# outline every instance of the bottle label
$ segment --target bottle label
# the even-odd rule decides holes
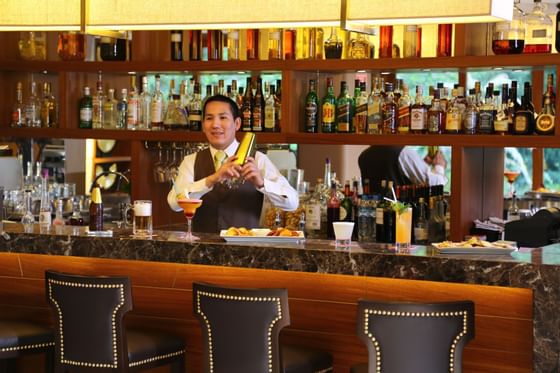
[[[321,209],[319,204],[308,204],[305,208],[306,223],[305,224],[306,229],[311,230],[320,230],[321,224]]]
[[[128,102],[127,117],[127,125],[130,127],[134,127],[138,125],[139,117],[139,104],[138,99],[134,98],[129,98]]]
[[[92,121],[93,113],[92,114],[92,109],[89,107],[85,107],[80,109],[80,121],[83,122],[88,122]]]
[[[275,126],[275,114],[276,112],[274,106],[266,106],[265,109],[265,118],[264,127],[268,129],[273,129]]]
[[[536,124],[537,129],[541,132],[548,132],[552,130],[554,128],[555,118],[553,115],[543,113],[538,116]]]
[[[249,107],[245,107],[242,111],[242,131],[251,131],[251,119],[252,115],[251,111]]]
[[[259,109],[253,111],[252,116],[253,123],[252,124],[252,130],[255,131],[262,131],[263,127],[262,121],[261,110]]]
[[[515,132],[522,133],[526,132],[528,123],[527,122],[527,118],[523,115],[519,115],[515,117],[514,122]]]
[[[465,119],[463,123],[465,132],[468,133],[475,133],[477,124],[477,117],[476,112],[469,112],[465,115]]]
[[[440,132],[441,124],[441,116],[438,114],[434,115],[432,115],[428,116],[428,131],[432,133],[438,133]]]
[[[461,126],[461,114],[458,112],[448,112],[446,118],[446,130],[451,131],[459,131]]]
[[[408,105],[399,107],[398,113],[397,124],[397,128],[399,133],[408,133],[410,129],[411,117],[410,111],[410,107]]]
[[[534,29],[532,32],[532,37],[535,38],[546,38],[547,34],[547,30],[545,29]]]
[[[182,33],[171,33],[171,42],[182,42]]]
[[[305,111],[306,119],[306,129],[308,130],[313,129],[317,127],[317,103],[313,101],[311,101],[306,103]]]
[[[363,103],[365,104],[357,105],[356,108],[354,118],[354,126],[356,133],[365,133],[367,129],[366,127],[367,125],[367,103]]]
[[[415,227],[414,230],[414,237],[416,241],[427,241],[428,239],[428,232],[427,228],[423,227]]]
[[[506,118],[499,120],[495,120],[494,123],[494,128],[495,132],[508,132],[508,127],[509,123],[507,117]]]
[[[151,106],[151,113],[152,123],[159,123],[163,122],[162,113],[162,103],[161,101],[153,100]]]
[[[411,130],[417,131],[421,131],[426,130],[426,113],[425,109],[421,108],[412,108],[411,111],[411,117],[410,122],[411,122],[410,126]]]
[[[327,102],[322,105],[322,122],[325,124],[333,124],[335,121],[335,106],[331,103]]]
[[[486,133],[491,132],[491,131],[493,127],[493,111],[488,111],[482,110],[480,113],[480,129],[481,131]]]
[[[46,225],[51,225],[51,219],[52,219],[50,211],[40,211],[39,216],[39,224]]]
[[[383,225],[384,223],[383,212],[383,208],[376,208],[376,224],[379,225]]]

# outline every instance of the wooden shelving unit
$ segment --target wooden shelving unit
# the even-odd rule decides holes
[[[200,132],[178,131],[145,131],[85,130],[77,128],[77,100],[86,84],[94,86],[97,71],[102,71],[106,80],[117,86],[126,86],[128,73],[173,72],[201,73],[206,72],[231,72],[246,71],[256,75],[263,72],[280,72],[282,76],[283,105],[281,132],[257,134],[259,143],[284,143],[342,145],[354,144],[365,145],[385,144],[408,145],[452,145],[452,195],[451,204],[452,238],[457,239],[468,232],[472,220],[490,214],[500,215],[502,207],[503,147],[560,147],[560,130],[558,124],[555,136],[443,135],[381,135],[301,133],[301,109],[309,75],[341,76],[365,70],[370,73],[437,70],[459,72],[459,81],[464,84],[466,72],[484,69],[507,68],[532,69],[534,100],[538,110],[543,87],[544,68],[551,67],[555,68],[558,83],[560,55],[462,56],[460,39],[455,41],[457,57],[404,59],[347,60],[239,61],[187,61],[179,62],[169,61],[169,34],[165,32],[135,32],[133,38],[133,61],[115,62],[22,61],[17,59],[17,33],[0,33],[0,83],[3,87],[0,108],[0,138],[91,138],[130,141],[132,199],[146,198],[154,200],[154,212],[157,224],[180,223],[183,218],[167,209],[166,198],[170,186],[155,183],[147,169],[155,160],[155,155],[144,147],[146,141],[160,141],[205,142],[205,135]],[[60,128],[9,128],[7,122],[14,97],[13,87],[18,80],[26,81],[31,72],[53,82],[60,105]],[[457,38],[467,36],[459,32]]]

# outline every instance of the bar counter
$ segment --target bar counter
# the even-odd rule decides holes
[[[221,271],[252,271],[242,274],[254,279],[253,286],[283,286],[289,288],[293,330],[286,333],[285,340],[302,343],[312,341],[317,342],[318,346],[336,349],[336,344],[326,337],[324,343],[312,332],[307,340],[301,336],[307,325],[316,322],[307,319],[302,310],[311,309],[321,304],[314,297],[321,292],[331,308],[345,305],[343,316],[329,309],[325,318],[333,317],[326,324],[341,324],[334,327],[334,335],[339,335],[344,344],[356,347],[335,356],[335,372],[366,358],[365,350],[353,336],[355,313],[351,313],[358,298],[379,296],[383,299],[416,300],[474,299],[476,306],[476,340],[465,350],[465,372],[557,372],[559,367],[560,326],[560,244],[537,249],[522,249],[509,255],[489,255],[441,254],[431,247],[417,247],[409,254],[396,254],[389,246],[353,243],[349,250],[336,250],[333,241],[307,239],[296,243],[228,243],[217,235],[199,234],[201,240],[190,243],[183,241],[184,232],[174,231],[156,231],[152,239],[132,238],[130,230],[115,230],[112,237],[90,237],[80,228],[65,226],[42,233],[37,225],[32,232],[24,232],[21,224],[8,224],[4,227],[10,238],[0,236],[0,268],[8,268],[7,261],[16,254],[20,273],[2,274],[16,284],[14,278],[35,278],[25,270],[42,258],[41,271],[70,257],[78,263],[82,260],[101,259],[107,266],[107,274],[120,271],[127,275],[128,269],[134,267],[148,277],[152,274],[139,269],[140,263],[170,263],[184,267],[192,278],[183,288],[188,289],[193,280],[210,281],[222,278],[224,284],[239,285],[237,272],[196,278],[197,267],[202,269],[199,274],[212,272],[212,268],[219,267]],[[312,302],[308,309],[298,304],[299,299],[307,298],[291,287],[306,286]],[[0,294],[5,304],[15,290],[7,291],[4,286]],[[169,288],[180,288],[180,277],[174,277]],[[107,259],[120,263],[116,269],[109,265]],[[136,305],[142,308],[142,300],[135,299]],[[182,312],[192,317],[190,308]],[[342,294],[340,299],[328,294]],[[89,268],[81,263],[76,268]],[[105,267],[98,264],[96,272]],[[34,283],[38,290],[43,285]],[[37,268],[37,279],[41,278]]]

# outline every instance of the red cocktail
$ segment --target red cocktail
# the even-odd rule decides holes
[[[197,208],[201,206],[203,200],[199,199],[178,199],[177,201],[179,205],[183,210],[185,216],[187,220],[188,230],[186,236],[186,241],[192,241],[200,238],[192,235],[192,219],[194,216]]]

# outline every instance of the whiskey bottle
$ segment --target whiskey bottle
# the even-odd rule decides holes
[[[267,132],[279,132],[279,112],[280,108],[279,101],[276,96],[275,91],[275,86],[271,84],[270,89],[270,93],[265,101],[264,131]]]
[[[403,85],[403,95],[399,98],[398,103],[397,133],[402,134],[407,134],[410,132],[411,116],[411,99],[409,95],[409,89],[407,85]]]
[[[522,102],[520,108],[515,112],[514,117],[514,134],[519,135],[525,135],[532,134],[534,130],[535,126],[534,106],[531,101],[532,94],[532,90],[531,86],[529,82],[524,82],[524,94],[522,97]]]
[[[391,58],[393,54],[393,26],[380,26],[379,58]]]
[[[89,207],[89,231],[103,231],[103,203],[102,203],[100,187],[97,185],[92,189],[91,201]]]
[[[246,60],[259,60],[259,29],[247,29],[246,32]]]
[[[270,29],[268,35],[268,60],[282,60],[282,29]]]
[[[51,92],[51,83],[47,82],[43,82],[43,98],[41,104],[40,118],[42,127],[56,127],[58,124],[58,105],[56,100]]]
[[[425,202],[423,197],[419,197],[417,205],[417,218],[414,227],[414,241],[416,244],[423,245],[428,244],[428,222],[426,218],[426,213],[427,205]]]
[[[201,36],[201,30],[190,30],[189,33],[189,60],[192,61],[197,61],[201,60],[201,43],[202,45]]]
[[[360,92],[358,97],[356,98],[354,114],[354,129],[356,133],[361,134],[366,133],[367,129],[368,102],[368,96],[366,90],[366,86],[365,82],[360,82]]]
[[[452,57],[452,40],[453,24],[438,24],[438,35],[436,55],[438,57]]]
[[[555,103],[553,97],[552,85],[550,84],[547,89],[544,95],[544,103],[541,112],[538,116],[536,120],[535,128],[535,132],[541,135],[553,135],[555,131]]]
[[[354,37],[350,39],[348,50],[348,59],[366,59],[370,58],[370,52],[371,46],[369,42],[362,33],[354,33]]]
[[[309,87],[305,103],[305,131],[314,133],[318,132],[318,97],[317,97],[315,80],[311,79],[309,82]]]
[[[381,133],[382,125],[382,108],[383,98],[381,94],[381,91],[383,83],[383,79],[379,77],[374,77],[372,84],[372,91],[368,98],[367,109],[367,120],[366,133],[371,134],[377,134]]]
[[[382,116],[383,120],[382,131],[383,134],[395,134],[397,129],[397,115],[398,109],[397,105],[394,100],[393,85],[392,83],[386,83],[385,86],[386,96],[383,103],[382,110]]]
[[[41,105],[39,100],[36,94],[36,82],[32,80],[30,94],[26,102],[24,111],[25,115],[25,127],[41,127],[40,114],[40,109]]]
[[[79,128],[87,129],[91,129],[93,124],[92,118],[93,116],[93,111],[92,98],[90,92],[90,87],[86,86],[84,88],[84,92],[79,102]]]
[[[242,124],[241,129],[243,131],[251,131],[253,119],[252,120],[253,104],[253,98],[251,78],[249,76],[246,81],[246,86],[242,104],[241,109]]]
[[[552,44],[552,31],[553,27],[551,18],[546,13],[546,6],[539,0],[534,0],[534,5],[533,9],[526,17],[526,28],[525,43],[523,53],[550,53]]]
[[[427,117],[428,119],[428,133],[433,134],[442,134],[446,120],[446,113],[442,108],[440,104],[439,92],[437,89],[434,93],[434,98],[433,98],[431,107],[429,108]]]
[[[257,82],[257,88],[253,102],[252,113],[252,125],[251,130],[255,132],[262,132],[264,124],[264,112],[265,104],[263,92],[262,87],[262,79],[258,77]]]
[[[239,30],[234,29],[236,30],[229,30],[227,34],[227,60],[232,61],[236,61],[240,59],[239,44]]]
[[[338,36],[335,27],[331,27],[331,32],[329,38],[324,42],[325,58],[328,59],[340,59],[342,56],[343,46],[343,42]]]
[[[335,133],[336,131],[335,117],[336,107],[336,99],[334,95],[333,80],[332,78],[327,78],[327,92],[323,98],[321,104],[321,132],[326,133]]]
[[[492,134],[494,129],[494,121],[496,113],[496,108],[493,97],[493,87],[489,84],[486,90],[485,100],[479,112],[479,126],[476,133],[483,134]]]
[[[351,132],[352,114],[352,100],[348,93],[348,86],[345,81],[341,81],[341,89],[340,94],[336,102],[336,117],[337,127],[336,132],[343,133],[347,133]]]
[[[411,109],[410,128],[412,133],[417,134],[422,134],[427,132],[427,108],[424,104],[422,94],[423,96],[422,86],[416,86],[416,92],[415,103],[412,105]]]
[[[458,94],[458,91],[455,87],[452,91],[452,101],[448,104],[448,108],[446,114],[445,133],[450,134],[456,134],[460,133],[461,129],[462,121],[462,114],[461,109],[456,103],[457,98]]]
[[[182,61],[183,59],[183,31],[181,30],[171,30],[170,32],[171,46],[171,60],[174,61]]]
[[[194,92],[193,99],[191,100],[188,112],[188,117],[189,129],[192,131],[201,131],[202,127],[202,101],[200,95],[200,84],[197,82],[195,82],[194,87]]]
[[[25,108],[23,102],[22,83],[17,81],[16,90],[16,100],[13,106],[11,120],[11,127],[23,127],[25,122]]]
[[[501,97],[501,101],[499,100],[501,96],[497,96],[498,98],[496,103],[498,108],[495,121],[494,122],[494,133],[502,135],[508,134],[510,126],[510,118],[508,114],[508,103],[509,99],[508,94],[508,87],[507,83],[502,84]]]

